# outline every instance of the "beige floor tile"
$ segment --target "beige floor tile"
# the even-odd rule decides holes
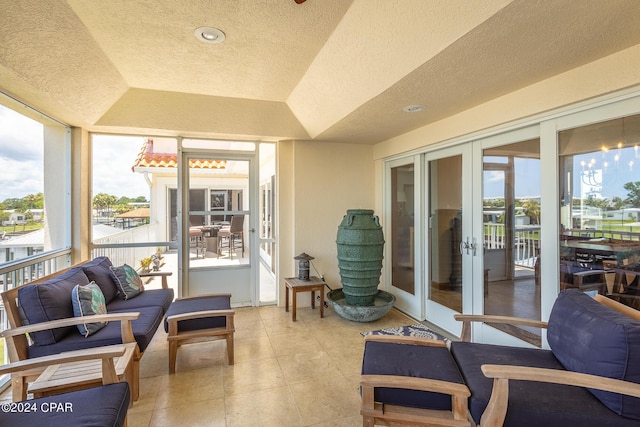
[[[194,402],[186,402],[181,404],[155,410],[149,424],[150,427],[173,427],[177,426],[200,427],[225,427],[225,408],[224,399],[220,398]]]
[[[326,351],[342,375],[360,375],[362,366],[362,361],[364,346],[362,343],[354,345],[346,343],[347,344],[336,344],[326,349]]]
[[[146,427],[150,425],[151,419],[153,415],[153,411],[149,410],[144,411],[132,412],[130,409],[127,415],[127,427]]]
[[[200,342],[189,343],[181,345],[178,349],[176,363],[176,372],[181,371],[187,371],[218,366],[222,366],[227,364],[226,351],[226,339],[218,340],[207,340]],[[166,356],[167,370],[168,368],[168,349]]]
[[[254,360],[266,359],[276,357],[272,347],[270,339],[266,335],[257,337],[234,340],[234,354],[235,364],[239,363]]]
[[[292,331],[292,332],[274,335],[270,337],[271,344],[275,355],[277,356],[318,351],[322,348],[320,344],[309,331]]]
[[[168,348],[163,350],[147,351],[144,353],[140,363],[140,377],[143,378],[153,377],[161,375],[168,375],[169,372],[168,367]]]
[[[328,376],[309,381],[290,384],[297,406],[303,419],[304,425],[308,426],[323,423],[345,418],[355,417],[359,415],[360,407],[360,400],[358,394],[354,392],[354,384],[343,376],[340,375],[336,376]]]
[[[267,333],[270,337],[278,335],[299,332],[308,332],[308,325],[303,321],[298,321],[294,322],[289,318],[282,318],[269,321],[265,320],[264,322],[264,326]]]
[[[280,356],[277,359],[280,364],[283,373],[286,380],[289,384],[308,381],[308,380],[340,375],[339,370],[329,355],[325,352],[321,350],[316,350],[311,352]]]
[[[360,427],[363,425],[363,421],[362,416],[353,416],[355,417],[340,418],[333,420],[312,425],[314,427]]]
[[[174,374],[165,376],[158,392],[156,400],[155,409],[164,408],[214,399],[220,399],[224,397],[224,392],[222,371],[222,367],[218,366],[211,368],[207,368],[184,372],[178,371]]]
[[[286,384],[284,375],[276,358],[269,358],[237,363],[224,369],[224,391],[226,396],[285,386]]]
[[[227,427],[266,426],[276,426],[280,427],[297,426],[302,426],[302,420],[293,396],[288,386],[283,386],[266,390],[256,391],[226,397],[225,402],[227,421]]]
[[[165,380],[162,376],[157,376],[153,377],[140,379],[140,390],[139,399],[134,402],[133,406],[129,409],[128,413],[134,413],[150,411],[154,409],[157,396],[160,389],[163,385]]]

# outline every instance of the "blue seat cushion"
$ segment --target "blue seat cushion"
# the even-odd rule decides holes
[[[122,343],[121,336],[120,321],[111,321],[103,328],[88,337],[84,337],[74,328],[75,332],[66,336],[62,341],[49,345],[31,345],[28,350],[28,354],[30,358],[60,353],[60,352],[92,348],[100,346],[113,345]],[[132,322],[132,327],[134,336],[141,352],[144,352],[151,341],[162,319],[162,311],[161,307],[147,307],[134,310],[124,310],[119,312],[127,312],[132,311],[140,313],[140,317]],[[117,313],[118,311],[109,310],[109,313]]]
[[[0,411],[0,425],[5,426],[38,427],[44,426],[53,427],[85,426],[100,427],[119,427],[124,425],[130,399],[130,390],[126,381],[112,384],[75,391],[16,403],[16,405],[24,405],[33,410],[28,412],[24,411],[20,412]]]
[[[448,349],[444,347],[435,347],[368,341],[365,346],[362,369],[362,375],[393,375],[409,377],[426,378],[463,384],[463,379]],[[451,410],[451,397],[446,394],[406,389],[386,388],[381,387],[374,390],[374,400],[381,403],[436,410]]]
[[[108,304],[117,296],[118,291],[112,277],[110,268],[112,264],[108,257],[98,257],[81,265],[81,267],[90,281],[94,281],[101,289],[105,298],[105,303]]]
[[[592,427],[615,427],[638,426],[637,421],[621,417],[601,404],[587,389],[565,385],[526,381],[509,381],[509,403],[504,426],[523,427],[567,427],[571,426]],[[550,350],[461,342],[452,342],[451,351],[470,390],[469,409],[474,420],[477,424],[488,403],[492,391],[493,379],[485,377],[481,370],[482,364],[493,364],[527,366],[563,370],[565,369]]]
[[[565,290],[558,295],[549,318],[547,336],[550,347],[556,357],[567,370],[612,378],[636,383],[640,383],[640,322],[622,314],[596,301],[579,290]],[[640,420],[640,399],[616,393],[592,390],[593,394],[605,405],[618,414]]]
[[[172,315],[211,310],[225,310],[230,309],[230,299],[226,297],[207,297],[203,298],[196,298],[176,301],[172,303],[167,312],[164,321],[165,332],[168,332],[168,324],[167,317]],[[191,319],[178,322],[178,332],[215,328],[222,327],[226,327],[226,316],[219,316],[197,319]]]
[[[109,303],[107,305],[107,312],[118,311],[137,311],[138,308],[151,307],[149,306],[161,307],[164,314],[166,312],[174,298],[174,290],[169,288],[170,289],[147,289],[133,298],[125,300],[118,298],[114,299]]]
[[[77,285],[85,286],[89,284],[89,280],[81,268],[75,267],[54,278],[41,283],[23,286],[18,291],[18,300],[28,324],[32,324],[74,317],[72,301],[72,290]],[[76,326],[67,327],[35,332],[29,334],[33,341],[40,345],[48,345],[53,344],[62,339],[71,332],[77,333]]]

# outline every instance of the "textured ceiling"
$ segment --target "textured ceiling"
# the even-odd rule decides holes
[[[252,139],[309,139],[373,144],[469,108],[496,97],[640,43],[640,8],[635,0],[579,1],[479,0],[309,0],[299,5],[292,0],[194,0],[186,2],[171,0],[50,0],[46,2],[0,0],[0,89],[68,123],[99,131]],[[201,26],[215,26],[225,32],[226,40],[220,44],[206,44],[195,39],[194,29]],[[425,111],[407,114],[401,108],[410,104],[425,104]]]

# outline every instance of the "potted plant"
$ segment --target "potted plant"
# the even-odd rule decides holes
[[[140,260],[140,264],[142,268],[142,271],[145,272],[145,273],[149,271],[149,266],[150,266],[152,262],[152,258],[150,257],[145,257]]]

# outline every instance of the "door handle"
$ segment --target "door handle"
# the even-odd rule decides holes
[[[466,241],[461,241],[459,246],[460,254],[463,255],[463,251],[466,251],[467,256],[468,255],[469,255],[471,251],[472,256],[476,255],[477,242],[475,238],[474,237],[470,243],[469,240],[469,236],[468,238],[467,236]]]

